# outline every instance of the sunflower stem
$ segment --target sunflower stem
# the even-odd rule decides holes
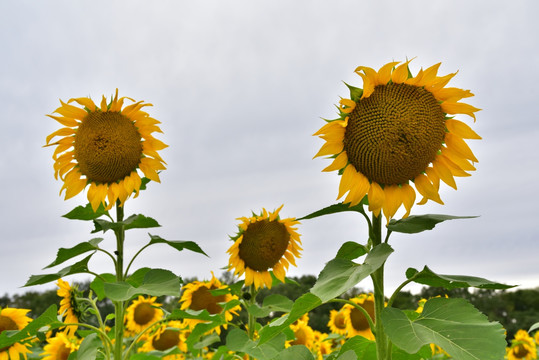
[[[391,354],[389,351],[389,347],[387,335],[385,333],[381,319],[381,313],[385,306],[384,283],[384,265],[383,265],[374,272],[371,276],[373,282],[374,292],[375,316],[375,335],[378,360],[391,360]],[[374,246],[378,245],[382,243],[382,217],[373,215],[372,218],[372,227],[371,238]]]
[[[249,308],[247,308],[248,316],[248,333],[249,339],[254,341],[255,339],[256,323],[256,319],[254,315],[249,311]],[[251,297],[247,302],[247,304],[249,307],[255,304],[256,302],[257,290],[254,285],[255,284],[251,284],[249,290]]]
[[[124,314],[124,301],[114,301],[115,311],[115,335],[114,360],[121,360],[123,356],[123,340],[124,326],[123,322]],[[124,281],[123,266],[123,255],[125,234],[125,230],[124,226],[120,226],[115,232],[117,242],[116,259],[116,280],[118,283]],[[119,222],[123,221],[124,213],[124,209],[117,200],[116,207],[116,221]]]

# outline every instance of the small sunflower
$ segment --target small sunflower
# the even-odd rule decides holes
[[[181,304],[181,310],[191,309],[195,311],[206,310],[212,315],[222,313],[223,309],[222,305],[232,300],[238,299],[238,297],[227,292],[228,293],[217,295],[213,295],[211,291],[216,290],[223,290],[227,288],[227,285],[222,285],[220,281],[216,278],[212,271],[212,279],[209,281],[194,281],[185,285],[183,288],[183,293],[179,301]],[[238,305],[224,312],[225,320],[229,322],[232,320],[234,315],[238,315],[242,307]],[[198,323],[203,322],[195,319],[184,319],[191,329]],[[217,327],[215,332],[220,333],[220,327]],[[226,325],[222,326],[226,329]]]
[[[80,345],[80,341],[76,338],[70,336],[63,332],[60,332],[55,335],[57,336],[47,339],[47,345],[45,345],[43,349],[44,351],[41,355],[46,357],[41,358],[44,360],[66,360],[72,352],[78,350]]]
[[[330,318],[328,324],[328,326],[332,333],[334,333],[340,335],[346,335],[347,327],[347,321],[346,323],[347,315],[344,311],[331,310],[330,313]]]
[[[330,155],[334,161],[322,171],[338,171],[342,174],[337,198],[345,196],[344,203],[357,206],[367,194],[370,209],[377,217],[382,210],[388,220],[393,217],[399,208],[404,204],[407,218],[416,198],[416,192],[409,183],[413,183],[416,189],[423,197],[419,204],[423,204],[430,200],[443,204],[439,194],[440,179],[456,190],[455,176],[471,176],[468,172],[475,170],[473,163],[478,161],[463,139],[481,139],[468,125],[450,115],[463,114],[475,118],[475,112],[480,110],[468,104],[460,103],[461,99],[473,96],[470,91],[445,86],[456,73],[443,76],[437,76],[439,63],[419,72],[414,78],[408,70],[409,61],[397,66],[400,62],[391,62],[376,70],[361,65],[354,71],[363,78],[363,90],[350,86],[351,99],[340,99],[340,118],[330,121],[314,134],[326,141],[315,157]]]
[[[178,347],[183,352],[188,352],[187,344],[185,343],[186,339],[185,332],[182,330],[185,325],[179,321],[170,321],[166,324],[161,324],[157,331],[147,338],[143,345],[138,350],[139,352],[164,351],[171,349],[173,347]],[[186,358],[183,354],[174,354],[163,357],[166,360],[177,360]]]
[[[65,200],[78,194],[89,184],[87,196],[95,212],[101,203],[109,210],[119,200],[121,206],[134,191],[138,197],[142,181],[137,169],[141,170],[148,179],[159,182],[158,171],[165,169],[165,163],[157,152],[168,146],[151,136],[153,132],[162,132],[158,126],[159,122],[140,109],[150,104],[124,97],[118,98],[118,89],[109,105],[104,95],[99,107],[89,98],[74,98],[65,103],[60,100],[62,106],[53,111],[60,115],[47,115],[65,126],[46,137],[46,146],[57,146],[53,154],[55,177],[64,181],[60,194],[65,190]],[[131,105],[123,107],[124,99],[134,101]],[[83,108],[69,104],[73,102],[79,103]],[[50,141],[55,137],[62,137],[54,143]]]
[[[314,342],[312,350],[315,355],[316,353],[316,356],[317,360],[323,360],[325,356],[329,355],[332,352],[331,343],[330,341],[325,341],[329,334],[318,332],[320,331],[314,330]]]
[[[57,291],[57,295],[62,298],[60,302],[60,306],[58,312],[58,314],[62,316],[65,323],[78,323],[82,316],[81,308],[76,299],[76,297],[80,295],[80,292],[75,287],[71,287],[69,283],[58,278],[57,285],[59,288]],[[77,326],[67,326],[66,331],[67,335],[72,336],[77,329]]]
[[[254,283],[256,290],[264,285],[270,289],[272,285],[272,277],[268,270],[272,269],[276,278],[283,282],[285,281],[286,271],[290,264],[296,266],[295,259],[300,257],[301,245],[300,235],[296,231],[295,225],[300,224],[297,220],[290,218],[280,220],[279,213],[283,205],[273,212],[269,212],[264,209],[260,215],[253,214],[251,218],[245,217],[238,218],[242,223],[238,225],[239,233],[231,239],[235,242],[227,251],[230,255],[229,264],[229,269],[234,269],[234,273],[241,275],[245,272],[245,285],[248,286]]]
[[[0,335],[3,331],[20,330],[27,326],[31,321],[32,319],[25,315],[31,310],[27,309],[8,308],[0,309]],[[27,348],[31,344],[19,343],[14,343],[8,347],[0,349],[0,360],[19,359],[21,354],[27,360],[27,354],[32,352]]]
[[[156,297],[152,297],[146,298],[141,295],[139,295],[138,299],[134,300],[126,310],[126,330],[134,333],[138,333],[143,331],[150,325],[163,318],[164,312],[159,307],[163,305],[156,302]]]
[[[312,350],[314,343],[315,339],[315,335],[314,330],[306,323],[301,321],[294,325],[289,326],[294,333],[295,339],[290,341],[287,341],[286,344],[287,347],[295,345],[303,345]]]
[[[357,335],[362,336],[370,340],[374,340],[374,336],[368,322],[363,313],[354,306],[349,304],[345,304],[342,309],[342,310],[346,316],[346,323],[347,327],[346,336],[349,338],[353,337]],[[374,323],[375,311],[374,298],[373,294],[362,294],[357,297],[349,299],[354,303],[362,307],[370,316]]]
[[[507,360],[517,360],[521,359],[528,360],[533,360],[537,359],[537,350],[536,345],[533,338],[524,330],[518,330],[513,339],[511,345],[507,350]]]

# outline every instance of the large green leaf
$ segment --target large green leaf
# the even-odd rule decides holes
[[[92,334],[85,336],[80,345],[80,347],[77,352],[77,360],[95,360],[99,348],[104,346],[98,337],[96,333],[92,333]]]
[[[411,234],[433,229],[435,225],[439,223],[447,220],[476,218],[478,216],[456,216],[436,214],[427,214],[425,215],[415,215],[399,220],[391,219],[386,228],[391,231]]]
[[[159,244],[166,244],[170,246],[179,251],[181,251],[185,249],[202,254],[208,256],[199,246],[197,243],[190,241],[170,241],[163,239],[157,235],[153,235],[149,234],[151,240],[148,245]]]
[[[306,346],[302,345],[295,345],[281,351],[276,359],[281,360],[314,360],[314,357],[312,353]]]
[[[322,302],[319,297],[311,293],[305,293],[296,300],[293,305],[290,313],[271,322],[262,328],[259,333],[260,337],[260,345],[268,341],[284,331],[291,324],[297,320],[303,315],[318,306],[322,304]]]
[[[126,301],[137,295],[161,296],[165,295],[170,296],[180,296],[181,280],[178,276],[167,270],[161,269],[152,269],[147,271],[142,282],[139,286],[134,286],[127,282],[103,283],[103,290],[106,296],[113,301]]]
[[[256,317],[264,317],[268,316],[271,312],[290,312],[293,306],[293,301],[286,297],[282,295],[278,294],[271,294],[264,298],[262,307],[255,305],[249,306],[248,311],[251,314]]]
[[[104,274],[99,274],[99,276],[94,278],[90,284],[91,289],[93,290],[98,299],[98,300],[102,300],[105,298],[104,285],[105,282],[111,282],[111,283],[116,281],[116,275],[109,273],[102,273]]]
[[[348,241],[343,244],[338,251],[336,258],[340,258],[349,260],[353,260],[361,256],[365,255],[368,251],[365,246],[358,243],[352,241]]]
[[[403,311],[392,307],[385,308],[382,312],[382,319],[385,331],[394,345],[410,353],[416,353],[425,345],[433,343],[439,346],[455,359],[464,360],[496,360],[503,359],[506,345],[503,327],[499,323],[489,322],[486,316],[480,312],[464,299],[442,298],[434,298],[427,301],[420,316],[413,320],[409,319]]]
[[[227,334],[226,341],[226,346],[233,351],[245,353],[259,360],[270,360],[278,358],[280,352],[284,349],[285,335],[281,333],[270,341],[260,345],[257,341],[250,340],[246,332],[239,329],[233,329]]]
[[[449,290],[457,288],[463,288],[472,287],[484,289],[506,289],[514,287],[514,285],[507,285],[498,283],[482,278],[469,276],[455,275],[444,275],[436,274],[426,266],[425,266],[421,272],[413,268],[407,269],[406,273],[407,279],[413,279],[414,282],[434,287],[442,287]]]
[[[349,206],[349,204],[338,203],[327,207],[297,219],[298,220],[302,220],[311,219],[322,216],[327,215],[348,211],[358,212],[364,214],[365,214],[363,207],[363,203],[353,206]]]
[[[327,263],[325,267],[320,274],[317,281],[311,290],[313,294],[320,298],[322,302],[326,302],[342,294],[357,285],[359,282],[367,277],[383,265],[386,260],[393,250],[388,244],[383,243],[376,246],[368,253],[363,264],[358,264],[345,258],[336,258]]]
[[[96,250],[99,248],[98,245],[104,238],[95,238],[88,241],[80,243],[71,248],[60,248],[57,253],[56,259],[52,263],[45,267],[45,269],[53,267],[62,263],[72,258],[87,252]]]
[[[94,213],[92,206],[89,202],[86,206],[79,206],[62,216],[69,219],[82,220],[93,220],[98,218],[108,213],[104,208],[104,207],[101,203],[98,208]]]
[[[45,284],[50,282],[55,281],[65,276],[81,273],[88,273],[88,262],[95,252],[94,252],[80,261],[70,266],[65,267],[56,273],[50,274],[35,275],[31,275],[24,287],[29,286]]]
[[[19,342],[34,336],[38,331],[40,329],[48,325],[53,325],[53,327],[58,327],[63,325],[63,323],[59,322],[57,318],[57,306],[53,304],[42,314],[37,318],[32,321],[25,327],[19,331],[11,331],[7,330],[0,333],[0,349],[7,347],[17,342]]]
[[[148,228],[161,227],[155,219],[145,216],[141,214],[135,214],[130,216],[126,219],[122,221],[118,222],[112,222],[107,220],[101,219],[93,219],[95,229],[91,232],[94,233],[101,231],[104,233],[109,230],[118,230],[123,227],[126,230],[137,228],[141,229],[144,228]]]

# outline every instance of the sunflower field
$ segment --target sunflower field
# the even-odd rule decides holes
[[[508,343],[504,327],[478,310],[470,301],[460,297],[432,296],[405,308],[395,306],[404,288],[411,283],[446,289],[506,290],[514,287],[474,276],[438,274],[426,266],[421,269],[407,268],[405,280],[390,294],[384,285],[385,265],[395,250],[390,244],[391,233],[416,234],[433,229],[438,223],[471,217],[434,214],[412,215],[413,209],[430,201],[443,204],[439,186],[456,187],[456,178],[470,177],[478,160],[466,141],[482,139],[465,120],[475,120],[479,109],[461,100],[473,97],[473,92],[447,85],[456,74],[438,75],[439,63],[412,74],[407,62],[389,62],[377,70],[361,65],[354,71],[363,81],[362,88],[346,84],[351,96],[338,100],[338,118],[326,121],[314,135],[324,141],[315,157],[324,157],[331,162],[322,170],[340,175],[337,202],[302,216],[283,217],[284,205],[272,210],[264,209],[237,217],[237,233],[229,235],[228,264],[217,264],[215,271],[224,267],[228,272],[226,283],[212,273],[203,280],[184,281],[179,275],[162,268],[134,267],[135,260],[149,247],[157,244],[194,256],[207,256],[201,243],[169,240],[150,232],[148,240],[131,258],[123,252],[129,229],[154,229],[160,226],[157,220],[142,214],[127,214],[129,203],[146,191],[148,182],[158,182],[167,164],[159,152],[168,146],[155,137],[161,123],[146,111],[151,104],[115,94],[96,103],[89,96],[69,99],[48,116],[63,126],[45,138],[45,147],[52,147],[54,177],[62,182],[60,193],[70,200],[86,190],[87,201],[63,216],[68,219],[91,222],[95,237],[58,250],[56,257],[45,267],[52,272],[30,276],[25,287],[55,282],[60,303],[51,305],[35,318],[29,318],[29,309],[5,306],[0,309],[0,360],[29,359],[113,359],[117,360],[190,359],[314,359],[342,360],[361,359],[396,360],[451,359],[470,360],[537,359],[538,322],[516,332]],[[362,242],[344,241],[333,258],[322,267],[313,285],[292,298],[278,293],[263,294],[281,284],[298,284],[286,274],[303,252],[300,225],[323,216],[354,211],[364,220],[368,230]],[[327,332],[309,326],[310,315],[327,304],[333,307],[325,313]],[[99,255],[109,259],[114,271],[102,272],[89,267],[90,258]],[[67,278],[77,273],[92,276],[88,291],[82,291]],[[373,291],[360,294],[353,289],[370,279]],[[164,304],[158,299],[178,298],[175,304]]]

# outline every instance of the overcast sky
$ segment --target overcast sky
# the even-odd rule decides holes
[[[324,141],[312,136],[323,124],[322,118],[335,118],[338,99],[349,95],[343,81],[361,87],[362,81],[353,71],[359,64],[378,68],[389,61],[417,57],[411,64],[412,73],[441,61],[440,75],[460,71],[449,85],[471,90],[476,96],[466,102],[482,109],[475,124],[462,116],[484,140],[468,142],[479,160],[473,177],[457,178],[458,192],[442,184],[441,195],[446,205],[414,206],[413,214],[436,213],[456,215],[481,215],[476,219],[450,221],[419,235],[394,234],[389,242],[395,249],[386,266],[388,291],[404,280],[406,268],[428,266],[438,273],[472,275],[523,287],[539,287],[537,201],[539,120],[537,114],[539,67],[539,4],[536,0],[522,1],[271,1],[33,1],[0,1],[0,105],[2,110],[0,139],[4,154],[0,160],[1,211],[0,294],[25,292],[21,287],[31,274],[46,273],[42,268],[54,260],[57,249],[91,239],[92,223],[68,220],[60,216],[86,201],[85,193],[67,201],[57,195],[63,183],[53,178],[52,148],[42,148],[46,136],[61,126],[46,116],[71,97],[91,96],[95,101],[119,88],[120,95],[155,104],[147,111],[162,122],[159,138],[171,146],[161,153],[169,168],[161,174],[162,184],[153,183],[139,198],[126,202],[126,214],[143,213],[158,220],[163,227],[149,231],[166,239],[196,241],[211,258],[187,252],[178,253],[158,244],[140,255],[134,266],[164,267],[184,277],[208,278],[227,264],[228,235],[236,233],[237,219],[265,207],[270,211],[283,204],[282,217],[299,217],[336,202],[339,175],[320,172],[330,161],[313,157]],[[338,214],[303,222],[299,227],[304,249],[302,257],[288,275],[318,274],[344,241],[366,242],[366,226],[360,215]],[[147,231],[137,230],[127,233],[126,252],[131,255],[148,240]],[[109,259],[97,254],[89,265],[94,272],[112,272]],[[105,247],[113,248],[112,234],[106,233]],[[55,287],[51,284],[28,289],[37,291]],[[369,290],[372,286],[368,279],[358,286]]]

